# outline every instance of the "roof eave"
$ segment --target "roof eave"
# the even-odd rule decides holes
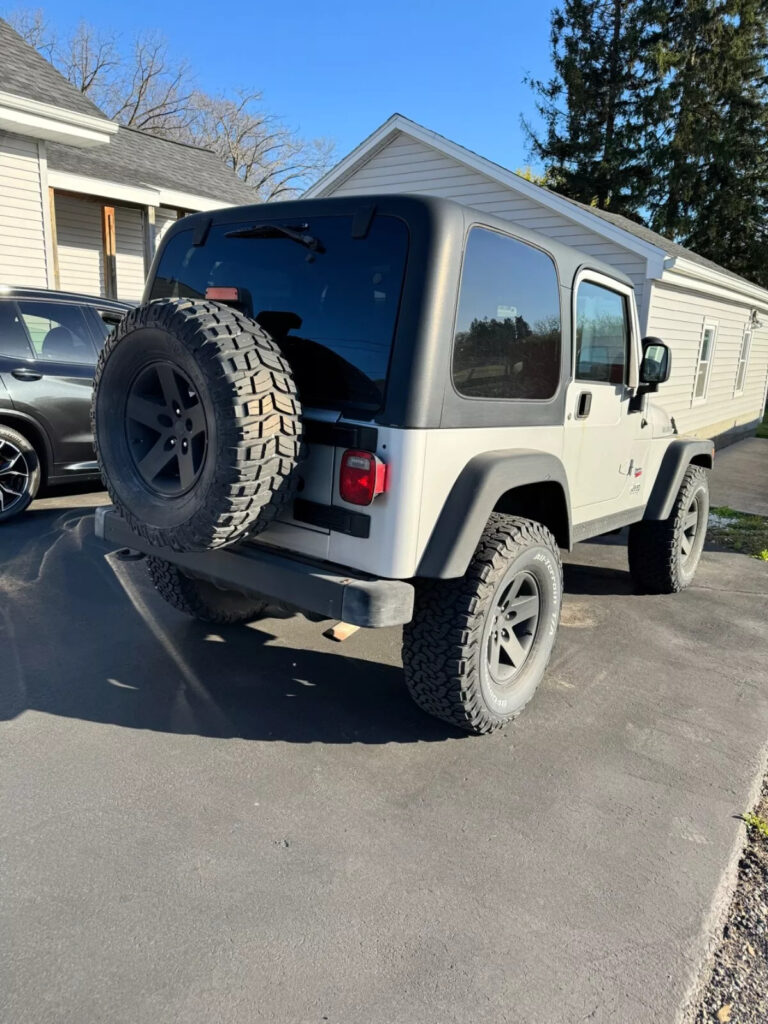
[[[768,290],[741,278],[731,276],[682,257],[667,257],[661,281],[683,287],[690,287],[694,284],[705,285],[708,294],[732,301],[735,300],[768,313]]]
[[[118,125],[106,118],[82,113],[14,94],[0,91],[0,129],[10,132],[39,139],[60,142],[79,148],[88,148],[109,143],[110,137],[118,132]]]

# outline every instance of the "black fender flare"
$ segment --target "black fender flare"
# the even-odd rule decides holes
[[[476,455],[466,464],[450,491],[421,558],[416,575],[420,577],[441,578],[454,578],[462,576],[467,568],[491,513],[504,495],[515,488],[538,483],[554,483],[562,490],[567,518],[567,537],[561,538],[561,546],[571,547],[571,514],[568,481],[564,466],[557,456],[533,450],[516,449],[492,451]]]
[[[705,440],[681,438],[671,442],[664,455],[644,513],[644,520],[663,520],[669,517],[676,497],[679,491],[685,472],[692,463],[712,469],[714,454],[714,441]]]

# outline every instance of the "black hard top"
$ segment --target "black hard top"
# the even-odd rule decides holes
[[[275,221],[337,215],[365,216],[364,211],[374,209],[377,213],[398,216],[407,221],[428,220],[434,230],[463,238],[468,226],[480,224],[521,239],[549,253],[557,264],[561,283],[568,286],[579,267],[588,267],[631,286],[633,282],[619,270],[583,252],[516,223],[512,220],[472,208],[445,198],[408,194],[383,194],[306,199],[231,207],[189,215],[177,221],[166,233],[164,242],[179,231],[190,229],[204,231],[207,224]]]

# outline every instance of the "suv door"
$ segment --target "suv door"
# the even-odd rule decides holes
[[[44,428],[51,442],[54,459],[51,475],[57,476],[68,471],[97,472],[90,425],[90,404],[97,349],[85,312],[78,304],[36,299],[20,299],[0,302],[0,373],[14,408],[30,416]]]
[[[577,275],[573,297],[573,379],[567,393],[564,453],[570,479],[572,507],[582,513],[575,516],[577,521],[618,512],[642,504],[640,482],[647,443],[642,434],[644,417],[631,409],[631,399],[638,380],[638,322],[631,288],[600,274],[584,270]]]

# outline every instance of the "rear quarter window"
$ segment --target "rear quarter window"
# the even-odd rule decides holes
[[[549,399],[556,393],[559,384],[561,349],[561,316],[558,277],[553,259],[542,251],[519,240],[482,227],[475,227],[470,230],[466,246],[460,287],[453,353],[453,381],[458,392],[466,397],[494,399]]]

